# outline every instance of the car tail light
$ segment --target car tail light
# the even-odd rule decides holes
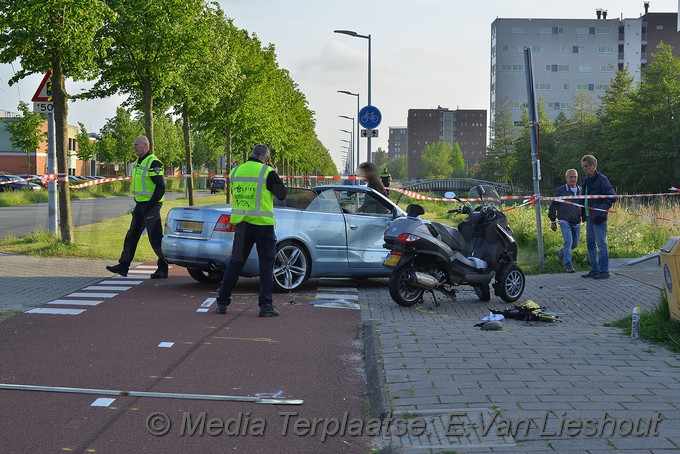
[[[412,243],[417,241],[421,239],[419,236],[412,234],[406,233],[402,233],[397,239],[397,241],[408,243]]]
[[[235,232],[235,226],[230,223],[230,215],[222,214],[218,220],[214,229],[214,231],[225,232]]]

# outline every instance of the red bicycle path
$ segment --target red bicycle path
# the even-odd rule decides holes
[[[147,280],[75,316],[22,313],[0,323],[0,383],[54,387],[247,397],[261,396],[304,400],[301,405],[278,405],[250,402],[84,394],[0,389],[0,453],[37,452],[155,453],[220,452],[264,453],[365,453],[371,450],[371,439],[360,423],[369,423],[361,349],[360,311],[310,306],[316,290],[311,286],[301,293],[273,295],[281,317],[258,318],[257,296],[258,280],[241,278],[226,316],[214,313],[214,302],[207,312],[196,312],[207,299],[216,297],[216,285],[199,284],[175,266],[167,280]],[[116,398],[109,406],[91,406],[96,398]],[[154,435],[150,431],[163,429],[166,416],[172,422],[164,435]],[[160,342],[174,342],[170,348],[159,348]]]

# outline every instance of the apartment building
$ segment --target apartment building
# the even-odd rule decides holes
[[[388,148],[388,159],[391,160],[407,154],[408,146],[408,129],[405,127],[389,127]]]
[[[440,142],[447,142],[453,146],[457,142],[460,147],[467,169],[482,159],[485,154],[487,135],[487,110],[450,109],[439,106],[435,109],[409,109],[407,120],[407,144],[408,148],[407,173],[407,179],[415,179],[421,177],[418,175],[421,156],[426,146],[432,144]]]
[[[642,70],[653,58],[653,54],[662,41],[673,46],[675,55],[680,55],[680,37],[677,31],[677,13],[659,13],[649,12],[649,1],[640,4],[644,11],[638,18],[609,18],[606,10],[594,9],[592,19],[519,19],[497,18],[491,25],[490,115],[493,121],[496,103],[507,98],[514,120],[518,125],[522,112],[521,107],[526,105],[527,95],[524,48],[531,48],[535,93],[553,120],[561,111],[569,116],[573,98],[580,89],[592,93],[596,105],[607,89],[616,70],[626,67],[638,81]]]

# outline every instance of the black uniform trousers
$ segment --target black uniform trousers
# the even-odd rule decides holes
[[[160,211],[163,203],[158,203],[152,206],[147,202],[137,202],[132,214],[131,224],[125,237],[123,249],[119,262],[120,266],[128,270],[134,258],[138,243],[144,228],[146,227],[148,236],[152,248],[158,257],[157,263],[159,271],[167,274],[168,270],[168,266],[161,249],[161,243],[163,235]]]

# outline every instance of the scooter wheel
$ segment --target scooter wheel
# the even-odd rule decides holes
[[[389,293],[393,300],[399,305],[405,307],[409,307],[421,302],[423,299],[424,290],[416,287],[408,285],[409,270],[406,266],[394,271],[389,280]]]
[[[518,300],[523,293],[525,286],[525,276],[523,272],[516,262],[511,262],[504,266],[498,273],[495,288],[495,294],[508,303],[512,303]]]

